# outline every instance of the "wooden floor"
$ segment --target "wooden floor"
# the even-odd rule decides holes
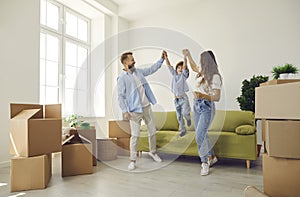
[[[35,190],[10,193],[10,167],[0,168],[0,197],[12,196],[61,197],[67,196],[70,197],[128,197],[162,197],[197,197],[201,196],[226,197],[244,197],[243,191],[249,185],[255,186],[262,191],[262,175],[261,158],[254,162],[251,162],[251,168],[247,169],[245,165],[245,161],[240,160],[220,159],[216,165],[212,167],[208,176],[201,176],[199,159],[196,157],[182,157],[178,158],[171,155],[160,155],[164,161],[161,163],[154,162],[145,152],[137,162],[137,169],[132,172],[127,172],[128,157],[120,157],[116,160],[107,162],[98,162],[98,166],[94,168],[94,174],[61,178],[60,154],[55,155],[53,161],[53,172],[51,180],[47,188],[43,190]]]

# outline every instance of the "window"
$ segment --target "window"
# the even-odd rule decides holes
[[[90,19],[55,1],[49,0],[41,0],[40,21],[41,26],[40,41],[40,102],[44,104],[62,103],[63,109],[63,115],[77,114],[84,116],[90,116],[90,62],[89,57],[91,45],[90,38]]]

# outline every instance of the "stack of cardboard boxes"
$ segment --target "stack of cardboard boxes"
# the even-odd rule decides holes
[[[109,121],[109,138],[115,138],[114,142],[116,142],[118,155],[127,156],[131,155],[130,154],[130,144],[131,130],[129,121],[123,120],[117,120],[112,121]]]
[[[266,153],[263,156],[263,181],[264,193],[272,197],[287,196],[299,196],[300,192],[299,181],[300,183],[300,145],[299,141],[300,137],[300,84],[299,80],[275,80],[262,84],[255,89],[255,117],[262,120],[262,137],[265,144]]]
[[[93,173],[93,163],[97,165],[96,157],[93,161],[93,156],[92,152],[96,150],[96,136],[95,129],[93,128],[86,130],[79,129],[63,142],[62,141],[62,121],[61,104],[49,105],[27,104],[10,104],[10,139],[11,145],[10,152],[13,156],[11,160],[11,192],[35,189],[41,189],[46,188],[50,180],[52,173],[52,153],[57,152],[62,152],[62,176],[68,176],[85,174],[89,174]],[[92,149],[92,141],[94,146]]]
[[[61,144],[62,130],[61,105],[48,105],[18,104],[10,104],[10,141],[11,145],[10,152],[13,156],[11,160],[11,192],[17,191],[35,189],[41,189],[46,188],[52,173],[52,158],[51,153],[56,152],[60,152],[62,148]]]

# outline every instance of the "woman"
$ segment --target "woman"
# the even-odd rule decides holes
[[[190,63],[192,70],[197,73],[196,80],[196,84],[193,89],[194,99],[194,117],[196,136],[196,141],[198,145],[198,150],[199,154],[202,164],[201,175],[205,176],[209,174],[209,167],[217,162],[217,158],[214,154],[208,135],[208,129],[214,117],[215,113],[215,107],[214,102],[219,101],[221,92],[222,78],[219,72],[217,63],[214,55],[212,51],[204,51],[200,56],[201,71],[197,66],[194,61],[188,49],[183,49],[183,55],[186,55]]]

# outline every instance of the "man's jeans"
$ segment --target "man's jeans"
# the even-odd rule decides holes
[[[186,95],[180,98],[175,98],[174,103],[176,110],[177,120],[178,120],[181,132],[186,132],[183,116],[187,121],[191,119],[190,114],[191,109],[190,106],[189,101],[187,96]]]
[[[153,114],[150,103],[149,105],[143,108],[143,113],[137,113],[131,112],[130,115],[131,116],[130,121],[131,130],[130,147],[130,160],[136,160],[137,156],[138,140],[140,133],[140,129],[142,118],[145,122],[147,126],[148,134],[149,148],[150,152],[155,153],[156,151],[156,129]]]
[[[215,113],[215,106],[213,101],[209,101],[205,99],[201,98],[197,99],[194,99],[194,118],[196,137],[196,141],[198,145],[198,152],[202,163],[203,162],[208,162],[208,156],[213,156],[214,154],[208,135],[208,129],[214,117]]]

